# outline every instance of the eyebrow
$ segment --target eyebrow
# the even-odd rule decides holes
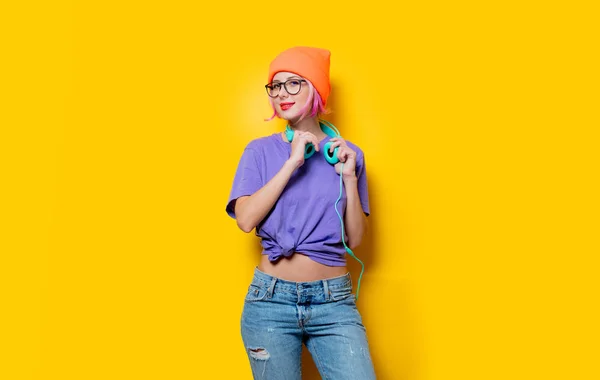
[[[302,79],[301,77],[294,75],[295,76],[291,76],[284,80],[283,82],[284,82],[291,79]],[[281,82],[283,81],[276,80],[274,80],[273,83],[283,83]]]

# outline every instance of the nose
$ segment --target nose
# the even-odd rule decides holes
[[[280,88],[278,96],[279,97],[282,99],[288,98],[289,94],[286,89],[285,86],[282,85]]]

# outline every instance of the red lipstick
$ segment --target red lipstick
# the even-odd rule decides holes
[[[285,111],[286,110],[290,109],[295,103],[293,102],[281,102],[280,105],[281,109]]]

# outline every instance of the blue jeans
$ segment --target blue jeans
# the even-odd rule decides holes
[[[336,380],[365,380],[376,379],[370,353],[365,329],[355,303],[355,297],[352,293],[352,283],[349,272],[343,276],[324,280],[308,282],[291,282],[268,275],[255,268],[254,277],[246,295],[241,321],[242,338],[249,358],[254,379],[275,380],[301,380],[301,359],[302,343],[306,345],[323,379]]]

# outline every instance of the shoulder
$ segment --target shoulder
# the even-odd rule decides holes
[[[271,145],[272,145],[277,142],[276,140],[279,136],[280,135],[276,133],[271,135],[261,136],[253,139],[247,143],[245,148],[248,149],[260,150]]]
[[[276,138],[279,136],[276,134],[270,134],[272,135],[263,136],[255,138],[249,141],[244,148],[244,151],[252,151],[259,154],[263,153],[269,150],[273,145],[277,143]]]

